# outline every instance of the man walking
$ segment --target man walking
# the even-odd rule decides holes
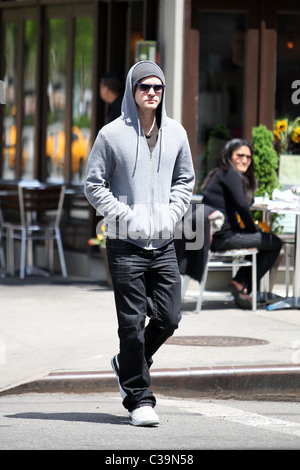
[[[173,333],[181,318],[181,281],[173,243],[174,227],[188,209],[194,185],[194,173],[190,149],[186,133],[181,124],[167,117],[165,107],[165,77],[159,66],[151,61],[142,61],[135,64],[128,72],[122,106],[122,116],[103,127],[97,137],[88,160],[85,187],[85,195],[96,210],[104,216],[107,236],[106,248],[113,285],[118,321],[120,351],[112,360],[112,366],[117,376],[124,407],[129,411],[129,423],[138,426],[152,426],[160,423],[154,408],[156,400],[150,388],[150,376],[149,369],[153,361],[152,356]]]

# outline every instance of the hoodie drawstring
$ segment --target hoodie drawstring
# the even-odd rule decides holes
[[[164,136],[163,127],[159,127],[161,128],[159,130],[161,134],[160,147],[159,156],[157,172],[161,171],[160,170],[161,156],[163,156],[165,153],[165,147]]]
[[[137,163],[140,157],[140,146],[141,130],[140,121],[138,118],[137,123],[138,121],[138,127],[137,144],[137,149],[135,163],[132,175],[132,177],[134,176],[136,171],[137,165]]]

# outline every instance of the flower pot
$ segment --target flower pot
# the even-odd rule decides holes
[[[279,180],[280,184],[290,186],[300,186],[300,155],[281,154],[279,160]]]

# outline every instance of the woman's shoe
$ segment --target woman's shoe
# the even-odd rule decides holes
[[[252,301],[248,294],[239,294],[239,295],[235,300],[236,304],[240,307],[244,309],[248,309],[251,310],[252,308]]]
[[[233,280],[229,283],[229,288],[231,292],[235,299],[236,304],[240,307],[244,309],[252,309],[252,301],[250,297],[245,291],[245,287],[240,285],[240,284]]]

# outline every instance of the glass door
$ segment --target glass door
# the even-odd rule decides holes
[[[37,53],[36,49],[37,39],[37,27],[35,19],[28,19],[17,12],[6,19],[4,14],[3,28],[4,56],[3,78],[5,94],[3,113],[2,166],[2,179],[9,180],[33,179],[34,175],[34,126],[36,99],[36,73]],[[34,11],[31,16],[34,17]]]
[[[200,159],[202,178],[206,176],[207,172],[219,164],[220,151],[227,139],[237,137],[242,137],[243,133],[244,96],[244,63],[246,40],[246,15],[237,13],[223,13],[201,12],[199,16],[200,45],[199,52],[199,77],[198,112],[198,152]]]
[[[3,78],[5,86],[5,97],[3,111],[3,139],[2,172],[2,178],[6,180],[15,179],[16,151],[17,133],[16,120],[17,104],[16,99],[17,91],[16,54],[17,32],[17,23],[14,21],[4,22],[4,41],[5,67]]]
[[[59,9],[50,10],[47,22],[48,37],[47,80],[47,106],[46,129],[46,180],[51,181],[65,181],[75,184],[82,184],[85,172],[85,165],[90,147],[92,100],[92,75],[93,39],[94,21],[92,17],[80,17],[86,15],[87,9],[83,15],[79,8],[70,8],[63,11]]]
[[[36,105],[36,77],[37,55],[37,24],[35,20],[28,20],[24,22],[24,65],[22,93],[22,124],[21,147],[21,179],[34,179],[34,141],[35,127]]]
[[[279,166],[278,173],[279,181],[284,190],[300,186],[300,76],[299,72],[300,54],[300,13],[291,15],[291,14],[282,13],[277,15],[277,52],[276,75],[275,112],[274,132],[275,146],[279,156]],[[287,215],[280,218],[280,224],[283,228],[284,233],[295,233],[295,227],[296,219],[295,215]]]
[[[74,57],[73,70],[73,95],[72,118],[71,151],[71,170],[73,183],[83,182],[85,171],[86,161],[92,144],[91,139],[92,88],[92,63],[93,41],[93,22],[92,18],[76,18],[75,23]]]
[[[300,62],[300,14],[297,15],[279,14],[277,18],[277,53],[276,76],[275,120],[284,125],[285,122],[290,129],[288,139],[284,142],[279,142],[282,151],[286,153],[300,155],[300,123],[293,125],[296,119],[300,117],[300,70],[299,66]]]

